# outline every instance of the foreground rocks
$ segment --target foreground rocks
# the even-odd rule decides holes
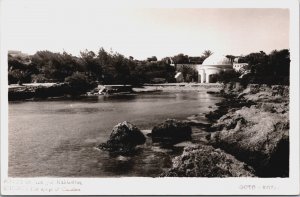
[[[255,170],[256,175],[263,177],[285,177],[289,176],[289,120],[288,87],[282,86],[251,85],[244,89],[241,93],[237,92],[237,97],[242,100],[254,103],[250,106],[246,105],[242,107],[229,109],[227,114],[224,115],[220,118],[212,125],[211,130],[218,131],[208,136],[208,142],[216,148],[220,148],[233,155],[238,159],[252,166]]]
[[[168,143],[172,144],[191,139],[192,130],[191,127],[188,123],[179,121],[174,119],[169,119],[164,122],[158,125],[153,128],[151,133],[152,141],[155,142],[161,142]]]
[[[234,112],[231,112],[221,118],[214,126],[221,131],[211,134],[210,141],[208,142],[216,147],[220,148],[231,154],[232,154],[242,161],[246,162],[255,168],[258,175],[263,176],[288,176],[289,146],[289,130],[288,113],[274,113],[266,111],[256,106],[249,107],[251,108],[244,107],[241,109]]]
[[[111,152],[124,153],[128,153],[132,152],[137,145],[140,145],[145,143],[146,139],[142,132],[134,125],[126,121],[122,122],[124,123],[120,123],[115,126],[112,130],[109,140],[105,143],[99,145],[98,147],[101,149],[106,150]]]
[[[173,167],[161,176],[176,177],[254,177],[254,170],[244,163],[239,161],[232,156],[219,149],[216,149],[211,146],[204,145],[200,145],[195,147],[189,147],[185,148],[183,154],[173,159]]]

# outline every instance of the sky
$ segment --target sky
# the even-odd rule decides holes
[[[146,8],[114,6],[108,7],[104,5],[104,1],[77,1],[73,4],[68,1],[52,1],[30,0],[23,1],[7,0],[2,6],[4,11],[2,16],[5,42],[8,49],[13,50],[20,50],[25,53],[32,54],[39,50],[49,50],[55,52],[61,52],[65,51],[78,56],[80,51],[87,49],[97,52],[100,47],[120,53],[126,56],[132,56],[136,59],[145,59],[151,56],[156,56],[160,59],[167,56],[171,56],[182,53],[192,56],[200,56],[205,49],[224,54],[241,55],[253,52],[264,51],[268,53],[275,49],[289,48],[289,9],[271,9],[259,8],[243,9],[187,8]]]

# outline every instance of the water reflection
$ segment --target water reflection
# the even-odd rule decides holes
[[[131,173],[129,172],[134,168],[135,164],[135,161],[133,157],[127,157],[121,156],[117,157],[112,157],[111,159],[102,161],[102,169],[100,169],[110,173],[117,174],[120,176]]]
[[[115,155],[95,148],[99,144],[107,141],[113,127],[117,124],[126,120],[134,124],[139,128],[145,130],[151,130],[154,126],[168,118],[173,118],[181,120],[185,120],[189,117],[200,120],[205,112],[209,110],[208,106],[218,102],[219,98],[207,94],[203,92],[156,92],[151,94],[100,96],[93,96],[74,100],[70,100],[15,102],[9,102],[9,176],[20,177],[44,176],[77,177],[146,176],[158,176],[167,168],[171,166],[171,161],[174,156],[181,154],[183,148],[188,142],[178,144],[174,146],[163,144],[153,143],[149,137],[144,145],[139,147],[133,155]],[[192,144],[205,135],[201,129],[193,129]],[[191,117],[198,114],[202,115]]]
[[[102,95],[98,96],[98,100],[101,101],[101,100],[106,101],[122,100],[128,101],[133,100],[136,98],[137,94],[118,94],[114,95]]]

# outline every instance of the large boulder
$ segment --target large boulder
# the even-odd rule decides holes
[[[99,145],[99,148],[110,151],[123,153],[130,152],[134,150],[135,146],[145,143],[146,139],[143,133],[134,125],[126,121],[122,122],[124,123],[120,123],[113,127],[109,140],[105,143]]]
[[[234,156],[230,155],[219,149],[216,149],[211,146],[204,145],[200,145],[195,147],[186,147],[182,155],[174,158],[172,168],[166,172],[162,174],[162,176],[175,177],[254,177],[254,170],[242,162],[237,160]]]
[[[151,136],[153,141],[155,142],[159,141],[167,143],[175,143],[191,139],[192,130],[190,125],[188,123],[180,121],[173,119],[169,119],[164,122],[156,126],[152,129]]]
[[[214,128],[219,131],[212,133],[209,138],[209,143],[216,148],[220,148],[233,155],[238,159],[254,167],[258,176],[265,177],[285,177],[289,176],[289,119],[288,106],[282,105],[278,106],[278,105],[269,103],[268,106],[264,105],[254,105],[250,107],[244,107],[238,110],[229,112],[218,120],[218,122],[214,124]]]

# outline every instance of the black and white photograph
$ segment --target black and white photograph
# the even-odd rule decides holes
[[[1,0],[1,156],[1,194],[192,194],[299,194],[299,25],[299,1],[261,1],[254,4],[240,4],[235,1],[227,4],[213,4],[206,1],[167,1],[163,2],[103,0],[73,1]],[[155,192],[148,188],[146,182],[163,187]],[[217,185],[224,182],[217,192],[213,185],[205,188],[205,184]],[[224,192],[230,189],[231,180],[235,181],[231,191]],[[102,185],[97,180],[105,184],[101,190],[96,190]]]

